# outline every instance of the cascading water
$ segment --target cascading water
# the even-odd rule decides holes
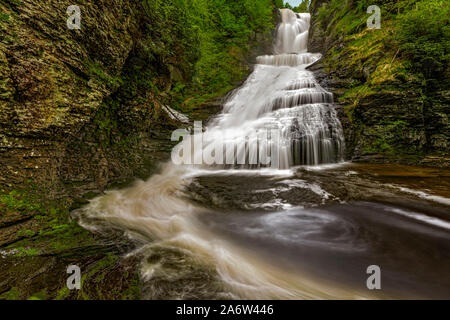
[[[275,55],[258,57],[254,71],[243,86],[233,94],[225,105],[224,111],[209,124],[203,136],[203,147],[199,150],[186,149],[197,159],[219,142],[223,145],[232,145],[231,149],[221,149],[215,156],[225,155],[232,164],[260,170],[238,170],[240,175],[255,174],[285,175],[287,170],[278,170],[302,164],[308,165],[337,162],[342,159],[344,143],[342,128],[332,104],[333,100],[332,94],[320,87],[312,73],[304,69],[319,59],[321,55],[307,53],[307,44],[310,14],[298,14],[284,8],[281,12],[282,22],[278,28],[274,51]],[[186,188],[199,176],[232,171],[214,166],[204,170],[197,166],[179,165],[169,162],[162,170],[161,174],[153,176],[147,182],[140,181],[128,189],[108,192],[105,196],[92,200],[90,204],[75,214],[80,224],[88,229],[98,230],[106,222],[123,229],[132,237],[148,239],[149,244],[139,251],[148,252],[143,256],[150,256],[152,252],[164,248],[175,249],[213,267],[224,286],[228,297],[261,299],[296,298],[354,298],[366,296],[351,290],[330,287],[305,275],[298,269],[294,272],[279,269],[263,258],[233,244],[208,230],[199,218],[209,212],[186,200]],[[147,282],[157,275],[171,279],[171,275],[165,271],[161,264],[143,261],[142,276]],[[262,154],[270,155],[270,161],[263,164],[259,161]],[[182,147],[195,136],[190,138],[177,145]],[[312,186],[316,193],[320,187]],[[183,258],[179,263],[187,263]],[[276,140],[274,132],[279,133]],[[183,297],[183,291],[177,295]],[[273,169],[261,168],[269,166]]]
[[[226,159],[233,158],[230,164],[246,166],[270,166],[283,169],[298,165],[314,165],[339,162],[343,159],[344,140],[342,127],[333,106],[333,95],[322,88],[316,81],[312,72],[305,70],[305,68],[320,59],[321,55],[307,52],[308,33],[310,22],[310,16],[307,12],[297,14],[287,9],[281,9],[282,21],[278,28],[274,48],[275,55],[259,56],[254,71],[245,84],[230,97],[221,115],[209,125],[203,139],[205,148],[212,144],[220,144],[219,151],[225,146]],[[261,161],[261,155],[268,156],[269,161]],[[275,140],[274,131],[278,136]]]
[[[280,10],[281,16],[281,23],[278,28],[277,32],[276,43],[274,50],[275,54],[297,53],[307,52],[308,34],[310,23],[310,13],[300,13],[296,14],[292,11],[287,9]]]

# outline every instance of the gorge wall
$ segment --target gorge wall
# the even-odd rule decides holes
[[[91,196],[115,185],[151,175],[157,163],[167,156],[172,146],[169,139],[172,130],[184,125],[174,120],[163,111],[164,104],[190,116],[194,120],[206,119],[220,108],[220,97],[238,85],[248,74],[255,57],[270,52],[272,48],[272,36],[280,0],[165,0],[126,1],[122,0],[81,1],[81,30],[68,30],[66,8],[76,3],[66,0],[0,0],[0,299],[138,299],[141,292],[138,261],[123,256],[135,246],[119,233],[93,235],[69,219],[69,211]],[[448,32],[442,28],[450,15],[438,6],[417,7],[418,12],[434,12],[416,17],[410,7],[389,9],[390,1],[357,1],[313,0],[311,4],[312,18],[310,52],[323,52],[325,58],[312,67],[324,87],[332,89],[338,99],[347,142],[347,157],[356,160],[411,163],[448,167],[448,64],[439,43],[448,44]],[[68,264],[78,264],[85,274],[81,291],[70,292],[66,286]],[[366,6],[378,3],[383,10],[382,30],[366,30]],[[436,19],[410,25],[424,25],[426,30],[398,29],[395,19],[425,19],[420,16]],[[425,40],[413,48],[406,46],[399,34],[415,36],[418,31]],[[423,53],[418,47],[428,48]],[[401,4],[412,1],[394,1]]]
[[[151,175],[159,162],[167,157],[172,147],[170,139],[173,130],[186,125],[171,118],[162,106],[168,106],[190,116],[192,120],[206,119],[221,108],[220,98],[247,77],[256,56],[268,51],[272,44],[272,33],[277,17],[274,1],[237,0],[232,2],[217,0],[106,0],[74,2],[66,0],[0,0],[0,299],[138,299],[140,295],[139,264],[123,255],[135,246],[120,233],[95,234],[83,229],[70,219],[70,211],[106,189]],[[77,264],[83,271],[83,289],[70,292],[66,286],[66,269],[69,264]],[[70,30],[67,26],[67,7],[78,4],[81,11],[81,30]]]
[[[72,1],[2,0],[0,4],[1,11],[0,66],[0,189],[4,193],[17,189],[36,189],[52,198],[80,197],[89,192],[97,193],[114,184],[128,181],[136,177],[148,177],[157,162],[166,157],[172,145],[169,140],[171,131],[180,126],[161,109],[164,104],[199,118],[206,117],[216,111],[214,101],[241,81],[249,71],[251,59],[270,46],[275,16],[272,0],[262,1],[257,4],[242,0],[232,4],[225,4],[220,1],[129,1],[118,0],[84,2],[81,6],[81,30],[69,30],[65,22],[69,16],[66,12]]]
[[[310,37],[311,52],[321,52],[325,55],[322,61],[311,68],[318,73],[324,87],[331,89],[336,95],[341,106],[340,114],[345,129],[347,145],[347,158],[357,161],[388,162],[395,162],[443,167],[448,167],[450,163],[449,150],[449,136],[450,130],[448,119],[450,102],[448,53],[449,33],[448,24],[449,8],[441,1],[359,1],[313,0],[311,4],[312,22]],[[378,5],[381,9],[381,29],[368,29],[366,23],[370,15],[365,12],[370,5]]]

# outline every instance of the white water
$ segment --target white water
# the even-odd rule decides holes
[[[430,194],[426,193],[426,192],[414,190],[407,188],[399,186],[392,185],[392,187],[397,188],[402,191],[408,193],[412,194],[424,199],[444,204],[450,206],[450,199],[448,198]]]
[[[344,143],[342,128],[332,104],[333,96],[318,85],[311,71],[306,71],[305,67],[319,59],[321,55],[306,53],[310,15],[294,13],[285,9],[281,11],[282,21],[278,29],[274,51],[276,55],[259,57],[254,71],[243,86],[233,94],[225,105],[223,113],[210,124],[204,137],[205,148],[219,138],[236,144],[238,153],[245,153],[247,159],[255,159],[262,150],[249,147],[248,137],[259,130],[276,127],[282,131],[281,140],[277,145],[279,157],[278,169],[242,170],[242,174],[260,173],[264,175],[291,175],[289,168],[294,165],[303,164],[315,165],[323,163],[333,163],[341,160]],[[96,199],[79,213],[80,224],[89,229],[97,229],[98,220],[107,222],[152,241],[149,250],[154,246],[177,248],[198,260],[213,267],[233,298],[268,299],[282,299],[303,298],[307,299],[334,298],[359,298],[365,296],[356,292],[326,285],[305,276],[299,271],[294,274],[280,269],[261,258],[234,245],[209,232],[198,220],[198,216],[208,212],[191,204],[183,198],[183,189],[191,183],[194,177],[215,172],[220,175],[226,172],[223,167],[206,167],[178,166],[168,163],[160,174],[125,190],[109,192],[104,196]],[[142,269],[145,279],[150,282],[157,266],[144,263]]]
[[[322,88],[316,81],[312,72],[306,70],[306,67],[320,59],[321,55],[307,52],[308,33],[310,22],[310,15],[306,13],[298,14],[286,9],[281,10],[282,21],[278,28],[274,48],[275,55],[259,56],[253,72],[243,86],[234,92],[225,105],[223,112],[209,124],[203,138],[203,147],[201,151],[214,149],[213,145],[219,143],[224,146],[233,145],[230,155],[230,148],[225,150],[224,159],[234,158],[234,161],[215,162],[239,165],[246,167],[257,165],[281,169],[286,169],[296,165],[314,165],[339,162],[343,159],[344,139],[342,127],[333,105],[333,95]],[[268,154],[270,161],[261,161],[261,156]],[[274,129],[278,133],[277,140],[272,133]],[[202,155],[196,154],[196,159],[202,159]],[[261,142],[267,140],[267,144]]]

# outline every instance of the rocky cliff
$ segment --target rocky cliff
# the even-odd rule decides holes
[[[310,35],[311,51],[323,52],[324,58],[320,63],[312,67],[322,80],[322,84],[334,92],[340,105],[341,118],[345,128],[347,144],[347,157],[356,161],[394,162],[446,167],[450,166],[449,147],[449,136],[450,130],[448,119],[450,104],[448,50],[449,33],[447,28],[449,8],[439,1],[333,1],[313,0],[311,4],[312,26]],[[381,10],[381,29],[371,29],[367,28],[367,21],[371,15],[366,13],[369,5],[378,5]],[[428,29],[419,27],[429,25]]]
[[[52,196],[73,195],[81,196],[88,192],[100,192],[113,183],[120,183],[135,177],[146,177],[171,148],[170,131],[180,126],[162,111],[162,104],[172,104],[179,108],[187,100],[202,97],[198,92],[209,89],[208,96],[186,110],[201,118],[203,112],[211,114],[218,110],[205,107],[241,80],[249,70],[249,62],[259,48],[270,45],[271,12],[274,8],[264,11],[270,17],[263,17],[264,28],[254,22],[254,29],[244,30],[249,36],[225,35],[230,44],[223,47],[230,52],[221,53],[223,62],[228,64],[232,71],[217,71],[218,67],[208,66],[208,70],[197,70],[206,58],[201,56],[201,46],[220,41],[215,39],[209,41],[197,39],[204,34],[194,33],[190,13],[177,2],[169,1],[164,4],[154,1],[104,1],[86,2],[81,5],[81,30],[70,30],[65,23],[69,16],[65,10],[73,3],[69,1],[25,1],[3,0],[0,5],[2,11],[0,49],[0,166],[0,187],[4,192],[19,187],[38,186],[42,192]],[[181,88],[195,88],[194,80],[203,81],[201,72],[228,76],[224,82],[212,88],[197,85],[196,89],[180,94]],[[203,33],[227,32],[215,29],[228,27],[220,22]],[[216,5],[216,10],[236,14],[228,5]],[[210,5],[198,6],[195,10],[212,10]],[[248,43],[237,43],[241,38]],[[219,49],[211,46],[210,51]]]
[[[82,1],[79,5],[81,13],[81,29],[69,29],[67,8],[75,3],[64,0],[0,0],[0,270],[0,299],[35,298],[122,299],[139,297],[139,280],[136,263],[119,256],[134,246],[112,230],[108,235],[91,234],[70,220],[69,211],[105,189],[151,175],[160,161],[167,158],[173,144],[170,140],[172,130],[187,125],[175,120],[163,110],[166,105],[191,116],[191,120],[204,120],[219,110],[221,97],[246,77],[256,56],[270,48],[276,15],[272,0],[255,1],[241,0],[227,3],[214,0],[203,1],[151,0],[134,1],[116,0]],[[80,292],[69,292],[65,284],[67,265],[75,263],[81,267],[86,278]],[[100,285],[99,279],[116,284],[112,288]]]
[[[3,189],[34,184],[56,196],[59,192],[71,193],[77,184],[83,184],[86,190],[101,191],[112,180],[129,176],[132,170],[144,161],[139,155],[152,153],[159,147],[150,136],[149,123],[153,121],[168,122],[158,113],[160,102],[150,91],[146,99],[138,102],[131,100],[112,111],[110,106],[121,88],[121,76],[129,72],[134,59],[138,59],[142,44],[142,21],[138,2],[116,0],[88,2],[82,6],[82,30],[69,30],[66,24],[67,17],[66,10],[72,3],[68,1],[1,1],[2,12],[6,12],[7,18],[2,21],[1,62],[1,99],[0,116],[2,125],[0,129],[1,174],[0,183]],[[125,126],[129,132],[118,132],[116,138],[119,142],[126,138],[140,140],[130,145],[130,149],[148,144],[148,150],[123,150],[126,154],[121,155],[101,145],[101,136],[110,133],[101,112],[110,112],[112,122],[122,117],[129,121]],[[162,73],[160,82],[170,82],[170,76]],[[127,155],[133,159],[126,159]]]

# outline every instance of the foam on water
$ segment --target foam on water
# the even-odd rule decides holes
[[[222,114],[209,124],[203,136],[203,149],[195,152],[202,152],[212,144],[218,141],[233,143],[240,158],[252,161],[268,150],[262,150],[258,141],[258,134],[268,128],[277,128],[281,133],[280,141],[271,140],[271,161],[277,160],[278,165],[272,168],[254,167],[243,164],[238,167],[178,165],[169,162],[163,168],[160,174],[152,176],[148,181],[140,181],[128,189],[108,192],[105,196],[92,200],[90,204],[76,213],[81,225],[89,229],[97,229],[106,220],[108,224],[124,229],[133,238],[146,239],[151,243],[141,250],[152,250],[156,247],[176,248],[194,259],[211,266],[234,298],[263,299],[285,299],[368,298],[370,294],[358,292],[352,289],[330,286],[299,271],[294,274],[283,270],[251,252],[232,244],[207,230],[199,221],[199,216],[207,214],[206,210],[187,201],[183,193],[196,177],[203,175],[262,175],[287,178],[293,175],[292,167],[296,165],[318,165],[324,163],[334,163],[342,160],[344,147],[343,130],[334,108],[332,94],[327,92],[317,83],[312,72],[305,70],[306,66],[320,59],[320,55],[307,53],[307,45],[310,14],[297,14],[285,8],[281,12],[282,21],[277,30],[274,55],[259,57],[257,65],[245,84],[231,95],[225,105]],[[144,262],[142,272],[146,281],[152,280],[158,266]],[[316,193],[324,197],[328,196],[318,185],[307,185]],[[269,206],[287,206],[276,199]],[[234,156],[236,166],[238,156]]]

